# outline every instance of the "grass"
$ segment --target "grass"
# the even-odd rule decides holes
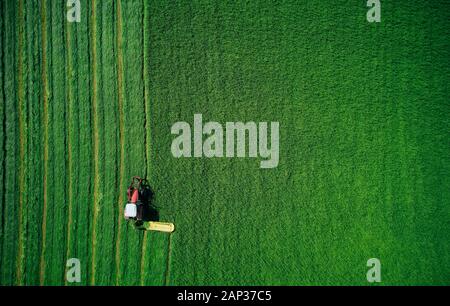
[[[74,257],[81,259],[82,284],[101,285],[282,285],[366,285],[367,260],[374,257],[382,260],[382,284],[450,284],[449,203],[450,160],[448,155],[450,50],[449,8],[445,1],[392,3],[382,2],[382,23],[368,24],[365,4],[350,4],[344,1],[305,2],[301,1],[244,1],[233,3],[211,1],[81,0],[81,23],[67,23],[65,1],[20,2],[1,1],[0,148],[0,285],[73,285],[65,281],[66,259]],[[203,113],[203,121],[280,121],[280,163],[276,169],[261,169],[255,159],[177,159],[171,156],[171,125],[178,121],[192,122],[194,113]],[[149,178],[161,220],[175,222],[176,232],[172,235],[138,232],[122,218],[128,182],[133,174]]]

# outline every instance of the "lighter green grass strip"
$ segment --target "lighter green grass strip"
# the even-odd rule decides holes
[[[67,162],[68,176],[68,211],[67,234],[67,241],[68,241],[66,253],[66,260],[70,258],[71,250],[71,229],[73,221],[72,219],[73,207],[73,193],[72,170],[73,165],[72,154],[72,147],[70,130],[70,126],[68,124],[67,133],[68,158]],[[66,79],[67,97],[67,106],[68,104],[67,112],[68,116],[67,120],[69,123],[72,122],[72,111],[70,107],[73,99],[73,93],[72,84],[70,81],[72,75],[73,65],[72,61],[71,44],[71,26],[66,26],[66,63],[68,71]],[[68,279],[64,278],[65,285],[67,285],[67,280]]]
[[[149,148],[150,138],[149,128],[150,112],[149,107],[150,109],[149,87],[148,89],[149,81],[147,72],[148,70],[148,43],[147,39],[148,23],[148,0],[143,0],[143,4],[144,10],[142,15],[143,35],[143,49],[142,64],[143,68],[142,72],[143,76],[142,77],[144,81],[144,99],[145,119],[144,123],[145,139],[145,161],[146,167],[145,178],[148,179],[150,174],[150,152]],[[145,258],[147,250],[147,239],[148,233],[144,231],[143,237],[141,253],[140,274],[140,279],[141,285],[145,285]]]
[[[23,0],[19,0],[19,26],[18,49],[18,107],[19,129],[19,154],[20,158],[19,165],[19,195],[18,228],[18,241],[17,266],[16,276],[18,285],[22,285],[23,267],[24,240],[23,233],[23,215],[25,174],[25,141],[26,141],[24,116],[22,106],[23,108],[25,102],[23,64],[23,57],[22,53],[23,49],[24,17],[24,9]]]
[[[172,234],[169,234],[168,245],[168,251],[166,267],[164,282],[165,286],[168,286],[170,281],[170,266],[171,262],[172,244]]]
[[[147,236],[147,232],[144,232],[142,243],[141,255],[140,268],[140,282],[141,286],[144,286],[145,284],[145,276],[144,278],[145,272],[145,256],[146,252]]]
[[[44,0],[41,3],[42,37],[42,73],[43,95],[43,116],[44,124],[43,122],[44,130],[44,162],[43,185],[43,192],[42,237],[42,245],[40,257],[40,286],[44,285],[45,277],[45,255],[46,235],[47,229],[46,225],[47,215],[47,187],[48,165],[48,160],[49,152],[48,147],[49,143],[48,126],[49,121],[48,110],[48,90],[47,67],[47,40],[46,17],[46,5]]]
[[[6,203],[5,197],[6,189],[5,182],[6,184],[6,116],[5,77],[5,57],[4,52],[5,38],[4,38],[6,29],[5,28],[5,15],[6,13],[4,7],[3,2],[0,2],[0,13],[2,17],[0,21],[0,39],[1,45],[0,50],[1,54],[0,61],[1,68],[0,69],[0,74],[1,80],[0,87],[1,93],[1,98],[4,102],[0,106],[0,117],[2,121],[0,127],[2,132],[0,141],[1,143],[1,161],[0,186],[1,190],[0,199],[0,250],[3,250],[4,222],[4,215]],[[3,262],[3,258],[4,257],[0,256],[0,271],[2,271]],[[0,282],[4,281],[1,274],[0,276]]]
[[[96,249],[96,237],[98,208],[98,204],[99,174],[98,168],[99,168],[98,162],[99,148],[99,144],[97,112],[97,59],[96,36],[96,13],[95,0],[91,0],[92,7],[91,16],[91,26],[92,32],[91,36],[92,68],[92,93],[93,125],[93,146],[94,180],[93,206],[92,243],[91,272],[91,285],[95,285],[95,271]]]
[[[119,212],[117,229],[116,252],[115,260],[116,270],[116,285],[120,285],[120,250],[121,230],[123,209],[122,207],[124,199],[123,198],[123,193],[121,189],[124,183],[124,153],[124,130],[123,97],[123,66],[122,33],[121,1],[117,0],[117,28],[116,32],[117,56],[118,78],[118,96],[119,118],[119,128],[120,150],[119,180],[119,191],[118,202]]]

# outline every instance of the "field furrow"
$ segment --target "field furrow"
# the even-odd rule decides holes
[[[6,167],[5,163],[6,157],[6,149],[5,145],[6,139],[5,135],[6,129],[6,115],[5,108],[6,104],[5,85],[5,46],[5,12],[4,3],[0,1],[0,12],[1,16],[0,21],[0,41],[1,43],[0,52],[0,118],[1,122],[0,127],[0,200],[0,248],[3,254],[4,230],[5,217],[4,213],[6,204],[5,199]],[[2,270],[3,257],[0,253],[0,271]],[[3,274],[0,272],[0,283],[3,281]]]
[[[19,21],[18,12],[15,3],[7,1],[3,3],[4,7],[2,13],[4,17],[4,42],[3,46],[4,58],[4,95],[5,99],[4,103],[5,119],[4,123],[5,159],[4,204],[3,213],[2,259],[2,266],[0,279],[3,285],[11,285],[16,283],[18,242],[19,238],[18,233],[19,224],[18,220],[19,194],[19,174],[17,170],[19,167],[19,140],[18,112],[19,100],[17,92],[18,78],[18,29],[17,25]]]

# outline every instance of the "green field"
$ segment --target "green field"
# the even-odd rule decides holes
[[[367,259],[379,258],[382,266],[382,285],[450,285],[450,3],[444,0],[382,1],[382,22],[368,23],[366,1],[319,1],[99,0],[81,1],[81,23],[68,23],[66,1],[0,0],[0,101],[0,285],[75,285],[65,280],[67,258],[80,258],[83,285],[366,285]],[[255,158],[173,158],[171,127],[177,120],[193,124],[194,114],[203,114],[203,122],[280,122],[280,160],[277,168],[261,170]],[[176,230],[172,235],[137,231],[123,219],[126,189],[133,174],[149,178],[161,220],[175,223]]]

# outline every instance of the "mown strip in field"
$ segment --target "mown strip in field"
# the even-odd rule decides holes
[[[0,103],[0,118],[1,122],[0,127],[0,249],[3,253],[4,229],[4,221],[5,217],[4,213],[6,204],[5,199],[5,189],[6,177],[5,173],[6,171],[5,167],[6,151],[5,145],[6,139],[5,135],[6,125],[6,117],[5,106],[6,102],[5,89],[5,63],[4,65],[5,57],[4,53],[5,39],[5,19],[3,14],[0,20],[0,45],[1,43],[0,52],[0,99],[3,103]],[[4,5],[3,0],[0,4],[0,12],[4,12]],[[4,256],[0,255],[0,272],[2,269],[3,257]],[[0,282],[4,281],[3,280],[3,275],[4,274],[0,273]]]
[[[40,246],[41,247],[39,259],[39,284],[43,285],[45,281],[45,250],[47,235],[47,224],[46,226],[48,209],[48,190],[47,186],[49,169],[48,164],[48,160],[49,154],[48,150],[49,136],[48,125],[49,119],[48,108],[49,86],[47,73],[48,69],[47,64],[48,59],[47,58],[48,43],[47,36],[47,10],[45,1],[41,1],[40,7],[41,27],[42,62],[41,89],[42,87],[42,119],[41,119],[43,130],[42,129],[43,149],[43,154],[42,158],[43,168],[43,174],[42,178],[43,182],[42,195],[42,211],[41,234],[42,239]]]
[[[92,251],[91,234],[92,236],[93,194],[93,162],[92,158],[93,154],[92,143],[92,111],[91,107],[92,103],[91,96],[92,92],[91,69],[91,42],[90,35],[91,31],[90,24],[91,8],[89,0],[83,0],[81,8],[81,13],[84,17],[79,24],[73,25],[76,44],[73,48],[76,55],[76,59],[77,65],[74,72],[76,77],[76,102],[78,106],[78,117],[79,139],[77,147],[79,160],[77,160],[78,176],[78,192],[75,204],[77,213],[73,220],[76,225],[74,252],[72,256],[80,259],[82,276],[80,285],[86,285],[90,283],[92,273],[91,257]]]
[[[19,145],[19,166],[18,170],[19,174],[18,195],[19,196],[18,211],[18,247],[16,263],[17,267],[16,276],[16,281],[19,285],[23,284],[24,260],[24,246],[26,243],[26,234],[24,230],[26,219],[24,204],[27,200],[26,175],[27,165],[28,159],[25,158],[25,152],[27,149],[27,137],[26,133],[27,125],[27,103],[26,98],[27,85],[26,87],[28,73],[27,68],[27,64],[28,60],[24,46],[25,26],[26,28],[25,19],[24,4],[22,0],[19,0],[18,4],[19,10],[18,35],[18,69],[17,73],[18,77],[18,82],[17,86],[18,90],[18,107]]]
[[[115,13],[116,21],[116,42],[115,46],[117,51],[116,61],[117,73],[117,88],[118,114],[120,157],[118,167],[119,174],[118,185],[119,190],[118,193],[118,202],[117,204],[119,213],[118,216],[118,222],[116,226],[115,257],[115,270],[116,274],[115,279],[115,285],[119,285],[121,281],[121,260],[120,256],[122,224],[123,206],[123,202],[125,201],[124,194],[120,189],[120,187],[125,185],[125,170],[124,123],[124,107],[123,103],[124,97],[124,84],[123,80],[124,76],[123,65],[123,38],[122,40],[123,33],[121,0],[116,0],[116,9]]]
[[[3,94],[5,98],[4,103],[5,120],[4,125],[4,139],[5,143],[4,150],[5,154],[4,193],[3,223],[2,250],[1,254],[2,260],[2,264],[0,274],[1,283],[5,285],[12,285],[16,283],[17,264],[16,266],[18,246],[18,212],[19,202],[18,189],[19,179],[17,170],[19,166],[19,142],[18,111],[18,97],[17,90],[18,78],[17,74],[18,68],[18,51],[17,36],[18,12],[15,3],[5,0],[2,12],[4,19],[4,44],[2,44],[4,60],[4,90]]]
[[[111,171],[111,169],[118,169],[118,154],[120,148],[118,142],[119,129],[118,127],[119,117],[117,111],[111,111],[117,109],[117,90],[115,36],[115,5],[114,1],[107,0],[102,2],[97,11],[98,17],[98,23],[99,30],[102,34],[99,39],[99,43],[101,50],[99,58],[100,67],[99,74],[99,105],[102,105],[101,110],[99,123],[101,135],[100,140],[99,154],[100,188],[101,191],[99,205],[97,248],[99,253],[96,264],[97,268],[97,275],[96,280],[102,284],[114,284],[115,266],[115,243],[117,216],[116,202],[117,198],[118,182],[117,183],[118,176],[117,171]]]
[[[123,104],[124,114],[124,176],[126,181],[134,175],[144,176],[146,167],[145,162],[145,150],[144,146],[145,140],[145,123],[144,92],[144,84],[142,78],[142,61],[140,60],[142,56],[142,39],[133,39],[137,37],[142,37],[142,23],[143,5],[142,1],[121,1],[123,57],[123,67],[124,77],[123,81],[124,95]],[[121,223],[121,258],[120,276],[122,284],[137,285],[140,283],[140,269],[143,232],[136,232],[130,223],[125,224]],[[141,127],[136,130],[136,126]]]
[[[44,5],[45,22],[43,22],[45,43],[46,47],[45,70],[46,74],[44,87],[48,94],[44,102],[44,114],[45,112],[44,125],[46,126],[45,137],[47,138],[45,146],[44,160],[46,169],[45,176],[45,192],[46,202],[44,214],[43,227],[44,228],[43,237],[42,265],[41,269],[42,279],[42,284],[46,285],[57,279],[52,281],[54,264],[53,257],[55,245],[54,242],[55,213],[55,190],[54,185],[57,180],[55,177],[55,142],[54,135],[55,123],[54,80],[55,76],[53,71],[54,63],[54,47],[53,30],[53,8],[50,1],[44,1]]]
[[[90,284],[95,285],[96,264],[95,266],[96,256],[97,226],[99,194],[100,183],[99,172],[99,137],[100,132],[99,119],[99,106],[98,102],[99,96],[98,84],[99,80],[98,71],[99,67],[98,62],[98,51],[97,30],[97,9],[96,1],[92,0],[91,4],[90,27],[91,31],[90,35],[91,69],[91,83],[92,87],[91,100],[91,108],[92,112],[91,115],[92,125],[93,153],[92,157],[93,163],[93,199],[92,206],[93,210],[92,217],[92,225],[91,242],[92,246],[91,259],[91,267]]]
[[[148,31],[149,7],[149,3],[144,0],[143,3],[142,26],[143,26],[142,39],[142,52],[143,50],[142,59],[142,68],[143,66],[142,74],[143,72],[142,78],[144,81],[144,101],[145,117],[144,121],[145,141],[144,145],[145,151],[145,155],[146,167],[144,177],[148,178],[151,168],[149,161],[150,159],[150,151],[149,147],[150,141],[150,135],[149,122],[150,118],[149,113],[150,104],[149,87],[149,73],[148,69],[149,51],[149,45],[148,41],[149,35]],[[141,257],[140,268],[140,284],[145,286],[145,278],[146,258],[148,238],[148,234],[146,231],[143,236],[142,243]]]
[[[23,204],[23,228],[24,238],[22,242],[24,255],[22,271],[22,284],[31,285],[39,285],[39,260],[36,260],[39,256],[41,252],[41,238],[43,199],[42,195],[43,187],[43,166],[42,113],[42,65],[41,61],[42,55],[41,20],[41,13],[35,14],[35,12],[40,12],[40,4],[37,2],[30,2],[26,1],[24,10],[26,18],[25,31],[26,67],[24,72],[27,76],[26,88],[27,120],[26,119],[25,137],[27,137],[27,148],[24,153],[26,157],[27,163],[25,168],[26,196],[26,200]]]
[[[1,203],[1,284],[57,285],[70,283],[65,279],[66,259],[75,257],[81,260],[82,284],[99,284],[146,283],[140,274],[147,273],[145,280],[152,281],[152,275],[148,273],[149,249],[142,245],[143,233],[122,222],[122,210],[128,178],[134,175],[147,176],[149,151],[146,147],[150,141],[149,126],[149,78],[145,67],[149,49],[144,52],[144,2],[149,8],[149,2],[96,1],[87,0],[81,1],[82,18],[80,23],[67,23],[65,3],[47,0],[37,3],[22,0],[17,3],[2,2],[1,41],[1,96],[5,103],[1,105],[0,116],[4,118],[0,131],[2,141],[0,151],[2,196]]]
[[[64,30],[66,21],[65,16],[65,3],[60,2],[51,1],[49,2],[51,20],[49,21],[51,38],[51,62],[49,73],[51,75],[49,105],[52,129],[50,135],[49,149],[52,156],[49,167],[52,168],[51,175],[53,175],[53,183],[48,185],[49,192],[53,194],[53,199],[49,208],[49,218],[47,221],[48,244],[46,247],[49,253],[49,259],[47,263],[49,279],[47,284],[52,285],[60,284],[64,281],[65,263],[65,258],[66,252],[61,252],[62,249],[66,249],[67,244],[66,237],[67,219],[67,177],[66,168],[67,146],[66,131],[67,127],[66,90],[66,77],[67,73],[65,48],[66,42],[65,34]]]
[[[79,142],[78,119],[78,104],[75,100],[75,92],[77,88],[76,83],[76,71],[74,71],[77,66],[76,55],[75,51],[76,41],[74,37],[74,27],[70,24],[66,24],[65,33],[66,31],[66,43],[65,47],[66,55],[66,66],[68,72],[66,76],[66,92],[67,114],[67,128],[66,132],[67,146],[67,172],[68,176],[67,191],[67,238],[66,259],[72,258],[71,256],[74,251],[74,241],[76,238],[73,233],[76,229],[76,224],[74,227],[74,215],[76,215],[77,210],[74,206],[74,198],[77,199],[78,189],[78,175],[75,161],[79,160],[78,151],[76,148]],[[66,277],[64,284],[68,284]],[[78,203],[75,199],[75,205]]]

